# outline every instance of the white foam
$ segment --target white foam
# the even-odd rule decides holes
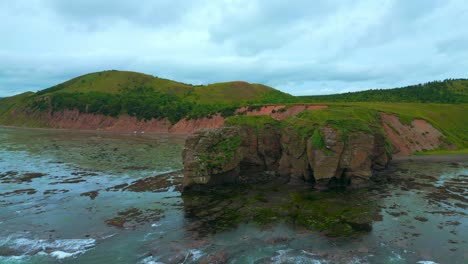
[[[402,256],[397,253],[393,251],[391,252],[392,254],[393,255],[389,257],[390,259],[390,261],[400,261],[404,260]]]
[[[292,251],[290,250],[277,250],[279,251],[275,251],[279,254],[276,256],[271,258],[272,263],[278,263],[278,264],[282,263],[286,263],[315,264],[329,263],[328,261],[324,260],[319,260],[314,258],[310,258],[310,256],[315,254],[303,250],[302,253],[308,256],[288,256],[288,252]]]
[[[360,264],[369,263],[366,260],[358,258],[359,257],[354,257],[347,263],[350,264]]]
[[[417,264],[438,264],[438,263],[431,261],[418,261]]]
[[[164,263],[153,260],[153,257],[148,257],[144,259],[139,263],[144,264],[164,264]]]
[[[50,253],[51,256],[56,258],[58,259],[62,259],[74,256],[76,254],[74,253],[78,253],[79,254],[80,252],[70,253],[62,251],[54,251]]]
[[[113,233],[115,234],[108,235],[101,238],[102,239],[107,239],[112,237],[116,235],[118,233]]]
[[[3,245],[11,248],[21,252],[25,255],[48,255],[58,259],[62,259],[76,256],[84,253],[88,250],[95,247],[96,240],[92,239],[63,239],[51,241],[47,240],[38,239],[18,238],[12,238],[10,237],[0,243]]]
[[[195,249],[190,250],[188,251],[190,252],[192,257],[191,257],[193,261],[196,261],[201,258],[204,254],[201,250]]]
[[[162,225],[161,223],[154,223],[150,226],[153,227],[158,227]]]

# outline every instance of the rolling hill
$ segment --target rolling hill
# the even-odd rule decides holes
[[[289,101],[294,97],[264,85],[237,81],[211,84],[207,85],[193,85],[160,78],[145,74],[135,72],[110,70],[110,71],[96,72],[77,77],[65,82],[37,92],[37,96],[46,95],[52,95],[58,93],[82,93],[97,92],[113,94],[120,94],[125,91],[129,91],[142,88],[150,89],[163,94],[169,94],[174,95],[185,100],[205,104],[227,103],[243,101],[257,102],[258,101],[264,101],[273,96],[278,96],[278,99]]]

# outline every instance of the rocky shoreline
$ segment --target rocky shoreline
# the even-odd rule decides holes
[[[454,147],[443,140],[444,135],[426,121],[417,119],[408,124],[403,124],[397,116],[367,109],[351,109],[345,107],[304,111],[280,120],[267,116],[238,116],[227,119],[225,125],[219,128],[199,130],[187,138],[183,154],[184,170],[183,189],[200,189],[228,183],[244,184],[255,183],[265,183],[281,179],[290,184],[300,184],[312,185],[317,189],[340,188],[358,188],[368,186],[372,178],[377,176],[378,172],[386,169],[390,160],[408,156],[415,152],[443,147],[449,149]]]

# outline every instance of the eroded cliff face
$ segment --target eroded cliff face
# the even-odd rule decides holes
[[[77,110],[64,110],[64,111],[51,114],[47,119],[47,122],[51,128],[86,130],[98,130],[120,132],[135,132],[155,133],[159,134],[163,133],[182,134],[188,134],[201,129],[220,128],[224,123],[224,118],[218,115],[198,119],[183,119],[173,125],[168,119],[139,120],[135,117],[124,115],[117,117],[106,116],[102,115],[81,113]]]
[[[455,149],[454,146],[442,140],[444,136],[442,133],[425,120],[419,119],[413,120],[410,125],[406,125],[401,122],[397,116],[385,113],[380,113],[382,120],[382,125],[386,135],[392,145],[393,154],[396,156],[407,156],[417,151],[432,150],[441,147],[451,149]]]
[[[339,187],[360,187],[368,184],[374,170],[380,170],[386,167],[390,157],[386,150],[384,136],[378,133],[370,134],[362,132],[351,133],[346,140],[335,130],[328,126],[320,128],[324,145],[320,146],[313,142],[312,138],[303,137],[292,128],[283,128],[267,125],[261,128],[255,128],[244,126],[224,127],[219,129],[199,131],[188,138],[183,155],[184,165],[184,189],[199,188],[226,183],[255,183],[279,179],[283,179],[292,184],[301,184],[310,183],[320,188]]]
[[[97,114],[82,113],[77,110],[64,110],[59,112],[37,112],[27,113],[27,116],[32,116],[35,120],[39,120],[42,125],[51,128],[85,130],[99,130],[117,132],[139,132],[163,134],[167,133],[176,134],[189,134],[199,130],[219,128],[225,124],[225,118],[218,114],[213,116],[194,119],[188,119],[184,118],[172,125],[168,119],[160,119],[140,120],[135,117],[124,115],[116,117],[108,116]],[[319,105],[296,105],[287,107],[284,105],[276,105],[274,106],[264,106],[258,109],[251,109],[244,107],[237,109],[236,114],[257,116],[260,115],[269,115],[278,120],[282,120],[289,116],[297,114],[305,110],[327,108],[327,106]],[[10,114],[15,117],[15,111]]]

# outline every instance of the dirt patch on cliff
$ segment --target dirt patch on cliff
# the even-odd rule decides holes
[[[393,147],[393,154],[396,156],[407,156],[417,151],[432,150],[442,146],[451,148],[452,146],[448,145],[441,140],[444,135],[425,120],[420,119],[416,119],[412,121],[411,125],[406,125],[402,123],[397,116],[385,113],[381,113],[383,127],[385,132]]]
[[[284,105],[273,105],[269,106],[264,106],[258,109],[252,109],[248,107],[243,107],[239,108],[236,112],[237,114],[254,115],[252,116],[265,115],[269,115],[274,118],[278,120],[283,120],[289,116],[296,115],[305,110],[321,109],[328,108],[328,106],[322,105],[294,105],[288,107]]]
[[[169,133],[169,129],[172,124],[166,119],[139,120],[135,117],[131,117],[127,115],[118,116],[118,118],[96,114],[91,114],[81,113],[77,110],[63,110],[65,111],[55,113],[49,116],[49,126],[53,128],[88,130],[103,130],[108,131],[131,132],[167,133]]]
[[[197,130],[208,128],[216,128],[221,127],[224,123],[224,118],[218,115],[210,118],[207,117],[199,119],[181,119],[177,124],[172,125],[168,119],[161,119],[139,120],[135,117],[124,115],[118,117],[113,117],[96,114],[91,114],[81,113],[77,110],[64,110],[63,112],[55,113],[49,117],[49,126],[53,128],[84,130],[97,130],[132,133],[146,133],[165,134],[169,133],[176,134],[189,134]]]
[[[225,118],[219,115],[215,115],[210,118],[206,117],[198,119],[189,119],[191,120],[183,119],[175,124],[169,129],[169,133],[176,134],[189,134],[195,131],[202,129],[209,129],[222,127],[224,124]]]

